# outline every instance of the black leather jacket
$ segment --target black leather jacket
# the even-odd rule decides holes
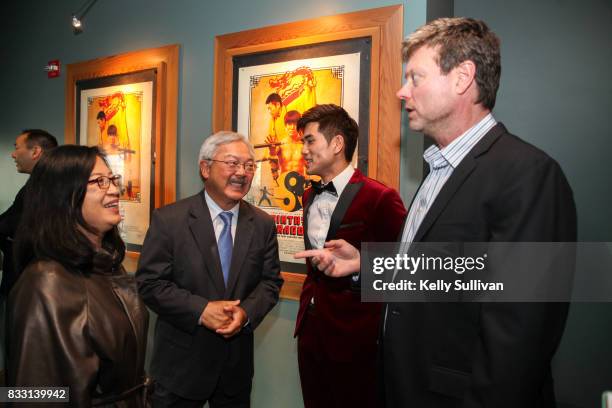
[[[8,382],[10,386],[70,386],[70,407],[106,406],[117,407],[141,407],[145,406],[144,367],[148,321],[148,313],[137,293],[133,277],[126,274],[124,270],[110,272],[111,268],[104,268],[99,264],[89,273],[75,273],[67,270],[59,263],[52,261],[35,261],[26,268],[10,294],[8,306]]]

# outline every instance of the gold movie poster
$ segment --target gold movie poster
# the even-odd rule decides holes
[[[123,239],[129,244],[142,245],[149,222],[151,188],[150,184],[151,176],[151,145],[152,81],[85,90],[81,92],[80,143],[92,146],[97,145],[106,153],[107,160],[113,173],[122,175],[122,186],[120,198],[120,210],[122,221],[119,227]]]
[[[302,199],[303,191],[318,177],[306,175],[302,153],[302,136],[297,132],[296,124],[304,112],[317,104],[333,103],[344,107],[353,118],[359,118],[359,77],[360,53],[314,58],[239,68],[238,88],[238,132],[246,135],[254,146],[258,165],[251,189],[244,199],[273,215],[277,226],[280,261],[304,264],[303,260],[294,260],[292,254],[304,249]]]

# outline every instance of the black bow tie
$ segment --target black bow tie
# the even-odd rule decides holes
[[[337,197],[338,195],[335,187],[331,181],[329,183],[325,184],[324,184],[320,181],[312,181],[312,187],[314,191],[315,195],[321,194],[324,191],[326,191],[333,195]]]

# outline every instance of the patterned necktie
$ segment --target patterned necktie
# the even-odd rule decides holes
[[[232,257],[233,243],[231,231],[231,224],[233,213],[225,211],[220,213],[219,216],[224,224],[223,228],[219,237],[218,243],[218,247],[224,281],[227,287]]]

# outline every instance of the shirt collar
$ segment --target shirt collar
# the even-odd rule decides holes
[[[486,134],[489,130],[498,123],[490,113],[461,135],[454,140],[448,145],[441,149],[436,145],[432,145],[424,152],[423,157],[426,162],[430,165],[430,169],[435,170],[451,165],[453,169],[457,167],[469,152]]]
[[[347,185],[354,172],[354,169],[350,163],[346,168],[331,180],[332,181],[339,198]]]
[[[205,189],[204,193],[206,202],[211,215],[211,219],[214,220],[220,213],[224,211],[210,196]],[[238,203],[228,211],[232,212],[233,216],[232,220],[237,220],[239,209],[239,203]]]

